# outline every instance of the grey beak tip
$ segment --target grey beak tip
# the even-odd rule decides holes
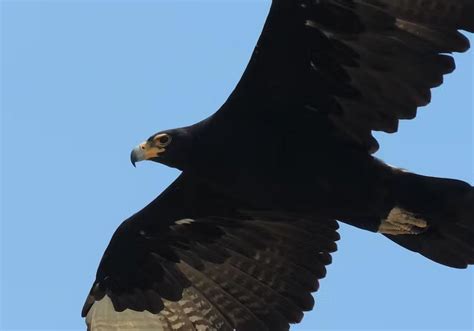
[[[135,154],[134,151],[132,151],[130,157],[131,162],[134,167],[136,168],[136,165],[137,159]]]
[[[145,150],[142,143],[134,148],[133,149],[131,152],[130,157],[131,162],[134,167],[136,167],[136,163],[141,161],[146,160]]]

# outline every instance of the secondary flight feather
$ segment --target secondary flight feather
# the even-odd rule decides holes
[[[89,330],[211,330],[268,331],[288,330],[291,323],[298,323],[315,304],[311,293],[318,289],[318,280],[324,277],[339,238],[337,220],[366,230],[381,233],[402,246],[449,267],[464,268],[474,263],[474,187],[459,180],[428,177],[402,171],[387,165],[372,156],[379,147],[371,131],[397,132],[399,119],[414,119],[418,108],[430,102],[430,89],[443,83],[443,75],[454,71],[455,65],[450,53],[468,51],[469,43],[459,30],[474,32],[474,0],[274,0],[261,35],[242,78],[224,105],[212,116],[192,126],[158,132],[132,150],[131,163],[150,160],[180,169],[183,173],[166,190],[147,206],[122,223],[114,234],[104,254],[82,312]]]

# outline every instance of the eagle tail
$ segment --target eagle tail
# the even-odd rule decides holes
[[[405,172],[397,172],[394,185],[396,205],[385,219],[385,223],[390,231],[381,231],[390,239],[400,245],[412,251],[417,252],[434,261],[455,268],[465,268],[469,265],[474,263],[474,187],[467,183],[459,180],[431,177]],[[394,226],[403,229],[406,233],[393,231]]]

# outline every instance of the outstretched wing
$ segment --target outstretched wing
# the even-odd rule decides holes
[[[86,319],[89,330],[247,330],[261,330],[276,331],[289,329],[289,323],[297,323],[303,318],[303,311],[311,310],[314,303],[311,292],[318,290],[318,279],[324,277],[326,272],[325,266],[331,262],[330,252],[336,251],[337,222],[325,219],[307,219],[294,215],[249,211],[237,211],[233,203],[220,195],[215,194],[203,184],[182,175],[167,190],[148,206],[127,220],[117,229],[100,263],[95,281],[85,303],[82,314]]]
[[[469,47],[469,41],[458,30],[474,31],[474,0],[274,0],[262,33],[244,75],[228,101],[222,107],[220,113],[244,112],[270,119],[277,113],[303,117],[305,112],[312,112],[321,115],[315,120],[326,120],[336,127],[334,131],[372,152],[378,150],[378,145],[372,134],[372,130],[383,131],[391,133],[397,131],[399,119],[414,119],[418,107],[426,105],[430,102],[430,89],[442,84],[444,74],[452,72],[456,68],[450,52],[465,52]]]

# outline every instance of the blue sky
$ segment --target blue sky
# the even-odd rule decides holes
[[[218,2],[214,1],[54,1],[3,1],[1,5],[2,50],[1,97],[2,116],[1,283],[0,329],[39,329],[46,330],[85,329],[80,311],[100,258],[113,232],[120,222],[154,198],[178,175],[177,171],[158,164],[142,163],[135,170],[128,160],[133,146],[159,130],[191,124],[213,113],[225,100],[242,74],[259,34],[269,7],[269,1]],[[294,330],[356,330],[367,329],[432,330],[473,329],[473,270],[455,270],[435,264],[390,242],[381,236],[342,225],[339,248],[317,295],[315,308]],[[398,135],[379,135],[382,147],[378,155],[388,163],[427,175],[458,178],[473,183],[473,54],[456,55],[458,70],[446,78],[444,86],[434,91],[433,104],[420,110],[417,120],[402,123]]]

